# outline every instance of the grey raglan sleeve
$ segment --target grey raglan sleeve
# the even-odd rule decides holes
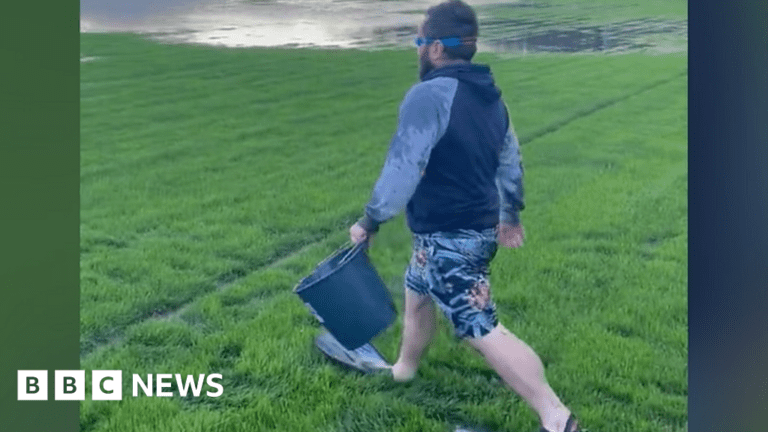
[[[511,123],[510,123],[500,157],[500,163],[496,175],[496,183],[500,197],[500,221],[512,225],[517,225],[520,223],[519,212],[525,208],[524,199],[523,176],[524,169],[523,169],[519,143]]]
[[[357,222],[367,231],[376,232],[380,224],[392,218],[404,209],[416,190],[433,148],[447,129],[452,101],[456,90],[456,80],[438,78],[426,82],[420,83],[410,89],[400,107],[397,131],[392,138],[385,163],[373,190],[371,199],[365,208],[365,216]]]

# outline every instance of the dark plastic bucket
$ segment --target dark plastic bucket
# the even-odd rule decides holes
[[[337,251],[316,267],[313,273],[301,280],[294,291],[304,302],[313,314],[346,349],[353,350],[367,343],[394,322],[396,313],[392,297],[367,256],[367,241],[353,246],[345,247]]]

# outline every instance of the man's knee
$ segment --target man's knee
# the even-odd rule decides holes
[[[464,340],[473,348],[483,354],[491,348],[498,346],[498,344],[503,343],[504,337],[515,337],[500,323],[489,332],[479,337],[465,337]]]
[[[405,306],[406,304],[405,310],[406,314],[411,313],[417,313],[422,311],[426,308],[434,307],[433,306],[431,297],[427,294],[423,293],[410,289],[406,287],[405,294],[406,292]]]

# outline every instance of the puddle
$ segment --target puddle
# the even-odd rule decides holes
[[[230,47],[314,47],[371,49],[401,47],[412,47],[412,41],[425,10],[437,0],[220,0],[214,3],[192,3],[196,0],[168,0],[171,4],[162,12],[152,11],[139,0],[133,12],[120,11],[115,15],[105,14],[104,7],[88,6],[87,0],[82,0],[81,9],[81,32],[130,32],[148,35],[157,40],[172,43],[186,43]],[[653,49],[670,52],[687,50],[687,21],[641,20],[613,23],[602,26],[588,25],[576,18],[564,16],[556,21],[547,21],[547,4],[527,1],[503,2],[496,0],[479,0],[471,2],[478,12],[481,29],[479,51],[530,53],[537,52],[611,52],[642,49]],[[493,7],[523,9],[541,16],[523,19],[506,19],[493,16]]]
[[[565,52],[569,53],[582,52],[614,52],[643,49],[654,49],[672,52],[678,49],[683,51],[687,50],[687,21],[652,20],[648,19],[622,22],[601,26],[565,27],[557,28],[551,23],[540,21],[530,21],[510,20],[506,22],[497,20],[494,24],[494,31],[486,43],[497,51],[514,52]]]
[[[201,3],[184,8],[176,7],[173,12],[136,17],[126,19],[122,16],[104,17],[103,13],[89,12],[85,7],[81,13],[81,32],[98,32],[121,31],[148,34],[157,39],[169,42],[217,45],[230,47],[277,46],[295,46],[340,47],[344,48],[406,45],[410,43],[425,10],[431,2],[419,0],[386,1],[374,0],[277,0],[265,1],[226,0],[213,3]],[[423,11],[417,14],[414,10]]]

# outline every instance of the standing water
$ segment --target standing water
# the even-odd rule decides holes
[[[231,47],[299,47],[360,48],[370,49],[412,46],[413,38],[427,8],[440,1],[413,0],[165,0],[161,5],[144,0],[114,5],[95,0],[84,0],[81,4],[81,32],[128,32],[145,34],[163,42],[202,44]],[[525,3],[519,0],[502,2],[498,0],[467,0],[477,11],[481,28],[479,51],[522,52],[573,52],[596,51],[612,52],[639,49],[652,49],[666,51],[685,51],[687,47],[687,20],[644,19],[619,21],[600,25],[557,16],[546,3]],[[515,19],[494,16],[494,8],[532,9],[541,10],[540,16]]]

